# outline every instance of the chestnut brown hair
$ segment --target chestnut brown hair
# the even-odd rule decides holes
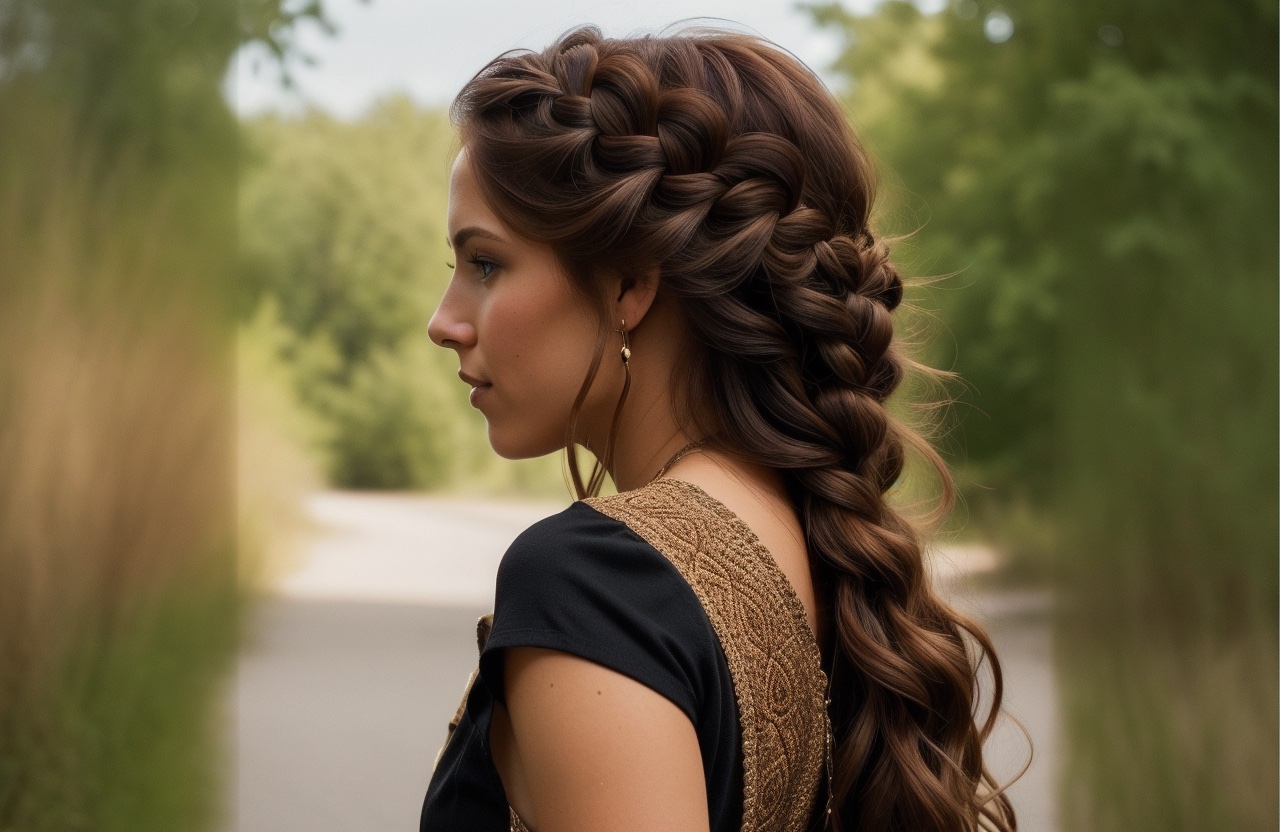
[[[695,343],[688,366],[672,383],[676,401],[704,404],[697,433],[714,434],[719,449],[781,471],[800,516],[819,597],[834,622],[831,713],[835,736],[832,829],[862,832],[964,832],[985,828],[1009,832],[1017,827],[1011,805],[983,764],[983,743],[992,730],[1002,700],[1001,668],[984,630],[949,607],[932,591],[923,562],[921,532],[884,498],[902,473],[910,447],[937,471],[945,510],[953,495],[947,467],[926,440],[890,414],[884,403],[914,365],[895,341],[892,313],[903,300],[903,282],[869,223],[874,191],[873,167],[830,92],[801,62],[759,37],[702,28],[659,37],[607,39],[593,26],[568,31],[542,52],[510,52],[490,62],[462,89],[451,110],[482,191],[499,217],[526,237],[550,245],[585,294],[599,298],[595,276],[659,265],[659,292],[678,301]],[[986,658],[995,682],[986,716],[977,722],[978,666]],[[584,485],[570,444],[570,466],[579,496],[597,493],[604,473],[600,462]],[[602,324],[599,348],[574,408],[575,417],[597,372],[609,325]]]

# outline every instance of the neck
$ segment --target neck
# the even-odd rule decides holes
[[[612,463],[608,472],[618,491],[630,491],[648,484],[678,452],[691,442],[705,438],[702,429],[696,425],[687,425],[677,418],[677,409],[672,398],[671,379],[677,367],[687,360],[690,347],[684,325],[673,308],[659,298],[650,309],[642,323],[631,330],[630,386],[618,422]],[[621,368],[616,366],[610,389],[593,412],[591,435],[606,437],[622,385]]]
[[[662,424],[653,424],[656,407],[643,408],[649,412],[650,418],[641,425],[641,420],[628,419],[626,411],[632,408],[626,407],[619,424],[618,437],[615,448],[613,469],[610,474],[619,492],[634,490],[651,482],[674,457],[691,442],[703,438],[688,435],[672,418],[660,420]]]

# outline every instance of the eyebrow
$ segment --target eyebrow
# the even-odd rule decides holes
[[[504,238],[494,233],[473,225],[460,230],[455,234],[452,243],[446,235],[446,244],[455,249],[461,247],[466,241],[472,237],[481,237],[500,242],[505,242]]]

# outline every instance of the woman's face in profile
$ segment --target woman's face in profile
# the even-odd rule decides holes
[[[595,310],[571,284],[550,248],[518,236],[501,222],[481,197],[464,148],[455,162],[450,179],[448,210],[448,237],[454,256],[452,277],[427,329],[434,343],[458,352],[461,378],[472,387],[470,402],[486,417],[490,444],[499,455],[511,459],[541,456],[563,448],[571,409],[595,349],[599,324]],[[585,424],[603,387],[609,387],[603,367],[581,416]]]

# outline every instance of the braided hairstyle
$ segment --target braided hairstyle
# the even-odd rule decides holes
[[[831,714],[835,736],[831,829],[863,832],[960,832],[1016,829],[1012,807],[983,764],[982,745],[993,727],[1002,699],[1001,670],[987,635],[936,597],[924,571],[920,533],[883,496],[902,474],[908,447],[932,464],[942,484],[944,511],[953,494],[946,466],[925,440],[890,415],[884,403],[914,365],[893,340],[892,312],[903,299],[903,283],[868,224],[874,189],[872,165],[829,92],[803,64],[763,39],[700,27],[664,37],[607,39],[593,26],[568,31],[543,52],[510,52],[489,63],[460,91],[451,113],[487,201],[506,224],[551,247],[587,296],[603,301],[594,274],[626,274],[641,264],[660,265],[659,291],[678,300],[698,348],[673,383],[673,400],[708,404],[699,424],[728,453],[781,471],[802,522],[816,587],[834,625]],[[985,657],[994,673],[990,709],[978,725],[978,666]],[[580,497],[599,489],[599,467],[584,487],[570,446],[570,465]],[[599,351],[577,399],[580,406],[599,366]]]

